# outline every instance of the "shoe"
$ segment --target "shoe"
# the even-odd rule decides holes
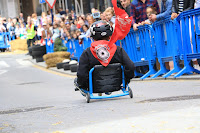
[[[104,94],[109,95],[113,94],[111,93],[113,92],[107,92]]]
[[[200,66],[195,64],[193,67],[195,67],[193,68],[200,71]]]

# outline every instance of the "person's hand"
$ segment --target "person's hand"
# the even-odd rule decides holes
[[[139,25],[135,23],[133,25],[133,30],[136,31],[139,29],[137,28]]]
[[[178,17],[178,14],[176,13],[172,13],[171,18],[172,20]]]
[[[149,18],[149,19],[151,22],[155,22],[157,20],[157,16],[155,14],[151,14]]]

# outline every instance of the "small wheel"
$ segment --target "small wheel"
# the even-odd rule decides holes
[[[130,98],[133,98],[133,95],[132,90],[129,86],[129,90],[128,90]]]
[[[86,95],[86,102],[89,103],[90,101],[90,94],[88,92]]]

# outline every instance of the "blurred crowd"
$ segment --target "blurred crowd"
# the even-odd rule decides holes
[[[54,15],[53,24],[52,21],[52,17],[49,10],[47,13],[43,12],[40,17],[35,13],[25,19],[22,12],[18,15],[20,16],[16,18],[10,18],[6,19],[5,17],[0,17],[0,32],[10,32],[11,38],[18,38],[27,39],[28,46],[30,46],[30,42],[35,43],[45,44],[44,39],[50,38],[53,42],[56,38],[60,38],[66,41],[70,39],[77,39],[81,40],[85,37],[90,37],[90,33],[89,29],[91,24],[98,20],[104,20],[111,24],[114,29],[115,25],[115,13],[113,7],[108,7],[103,13],[94,8],[91,9],[91,13],[86,14],[78,15],[72,10],[71,11],[67,10],[63,10],[62,8],[58,9]],[[198,8],[200,5],[200,0],[161,0],[161,6],[159,7],[157,0],[133,0],[132,2],[129,0],[117,0],[117,4],[119,8],[124,9],[128,15],[133,17],[133,29],[136,30],[138,26],[146,24],[151,24],[157,20],[160,20],[167,16],[171,15],[171,18],[174,19],[182,12],[189,9]],[[93,14],[99,13],[99,18],[94,18]]]

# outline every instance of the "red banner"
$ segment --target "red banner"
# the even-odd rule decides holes
[[[129,17],[127,13],[125,12],[126,11],[117,7],[117,0],[112,0],[112,2],[114,9],[116,17],[115,22],[115,28],[110,40],[109,44],[113,44],[114,43],[118,40],[121,40],[125,38],[125,37],[129,32],[131,27],[132,21],[132,17]]]

